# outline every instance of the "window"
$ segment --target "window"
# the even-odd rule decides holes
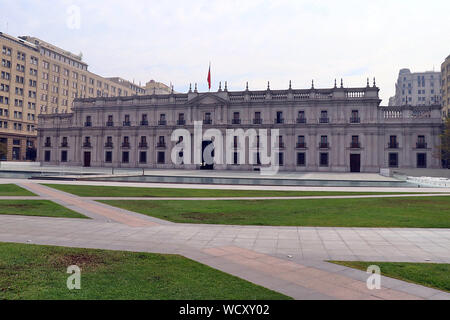
[[[320,153],[320,166],[323,167],[328,167],[329,164],[328,153]]]
[[[387,147],[392,148],[398,148],[397,136],[395,135],[391,135],[389,141],[389,146]]]
[[[164,164],[165,162],[165,152],[158,152],[157,155],[157,163],[160,164]]]
[[[140,151],[139,158],[139,162],[142,163],[146,163],[147,161],[147,152],[143,151],[141,153]]]
[[[106,151],[105,154],[105,162],[110,163],[112,162],[112,152],[110,151]]]
[[[278,111],[276,114],[276,116],[275,123],[279,124],[284,123],[283,114],[283,112],[282,111]]]
[[[67,152],[68,151],[65,150],[61,151],[61,162],[67,162]]]
[[[234,112],[233,115],[232,124],[240,124],[240,113],[238,112]]]
[[[394,168],[398,167],[398,153],[389,153],[389,167],[393,167]]]
[[[297,166],[305,166],[306,164],[305,157],[305,153],[297,153]]]
[[[351,118],[350,119],[350,123],[359,123],[360,121],[359,114],[358,110],[352,110]]]
[[[305,137],[306,136],[300,135],[297,138],[297,146],[295,147],[300,148],[306,148]]]
[[[285,153],[282,152],[278,153],[278,164],[279,166],[283,166],[284,164],[284,154]]]
[[[297,123],[306,123],[305,112],[303,110],[299,110],[301,111],[298,111]]]
[[[44,160],[45,162],[49,162],[50,161],[51,151],[47,150],[46,150],[44,154]]]
[[[353,136],[352,137],[351,144],[351,148],[360,148],[359,137],[360,136],[355,136],[357,135]]]
[[[426,153],[418,153],[417,156],[417,168],[426,168],[427,166],[427,160]]]
[[[129,153],[128,151],[124,151],[123,153],[122,151],[122,162],[125,163],[129,163]]]
[[[329,122],[328,115],[327,111],[326,110],[322,110],[321,113],[319,121],[319,123],[327,123]]]
[[[326,135],[322,135],[324,136],[321,136],[320,145],[319,143],[319,148],[328,148],[329,145],[328,144],[327,136]]]

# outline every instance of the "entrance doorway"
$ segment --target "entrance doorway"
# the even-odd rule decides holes
[[[213,148],[210,152],[210,148],[214,147],[212,146],[213,142],[209,140],[210,141],[202,141],[202,163],[200,167],[201,170],[213,170],[214,168],[214,163],[207,163],[207,160],[209,159],[205,159],[205,150],[208,146],[208,150],[206,151],[206,155],[212,154],[211,155],[214,159],[214,150]],[[212,162],[210,158],[208,162]]]
[[[91,152],[84,152],[84,167],[90,167],[91,165]]]
[[[360,154],[350,154],[350,171],[353,172],[360,172]]]

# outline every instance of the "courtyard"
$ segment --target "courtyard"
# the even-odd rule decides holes
[[[196,185],[152,183],[2,179],[0,186],[0,262],[3,268],[0,297],[11,299],[264,299],[450,299],[448,273],[450,262],[449,202],[450,194],[446,188],[377,188]],[[69,293],[64,280],[68,277],[64,269],[71,264],[81,265],[83,282],[88,288]],[[381,266],[381,289],[369,290],[366,285],[368,275],[365,271],[369,263]],[[106,279],[114,279],[113,292]],[[212,278],[214,286],[206,287]],[[42,273],[36,279],[30,275]],[[40,265],[36,269],[30,261]],[[101,295],[106,290],[111,293]]]

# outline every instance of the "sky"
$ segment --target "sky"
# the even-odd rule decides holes
[[[228,81],[228,90],[244,90],[248,80],[250,90],[265,90],[269,80],[271,89],[287,89],[291,79],[293,88],[310,88],[312,79],[316,88],[330,88],[343,77],[344,87],[364,87],[369,77],[371,85],[375,76],[383,106],[394,93],[396,79],[401,68],[409,68],[413,72],[440,70],[440,65],[450,53],[450,0],[370,0],[278,0],[274,1],[246,0],[202,0],[178,1],[130,0],[126,1],[108,0],[0,0],[0,31],[16,36],[31,35],[77,54],[81,52],[91,71],[103,76],[117,76],[143,84],[152,79],[173,85],[176,92],[187,92],[190,83],[198,83],[198,91],[207,91],[207,72],[211,61],[212,91],[218,90],[219,81]]]

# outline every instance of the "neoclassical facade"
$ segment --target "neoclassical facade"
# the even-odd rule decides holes
[[[258,170],[266,164],[260,160],[261,150],[270,154],[273,150],[279,170],[289,171],[379,172],[380,168],[440,168],[440,160],[434,155],[442,125],[440,105],[414,107],[409,105],[380,107],[379,89],[376,85],[357,88],[344,88],[342,84],[329,89],[301,89],[273,90],[249,91],[228,92],[227,87],[216,92],[199,93],[196,89],[185,94],[148,95],[142,96],[77,99],[74,103],[73,113],[45,115],[39,116],[38,137],[38,159],[42,164],[122,168],[167,168],[245,170]],[[217,144],[218,139],[207,137],[200,138],[201,151],[191,146],[177,153],[184,161],[176,163],[172,162],[172,151],[175,146],[195,140],[194,122],[202,124],[202,132],[220,132],[225,138],[227,130],[240,129],[247,133],[254,129],[257,133],[256,140],[232,138],[231,144]],[[215,148],[223,148],[223,152],[214,151],[215,165],[205,165],[202,151],[212,142]],[[178,129],[185,129],[188,135],[183,141],[173,132]],[[267,140],[260,138],[260,130],[267,130],[269,136]],[[272,129],[279,129],[279,134],[271,144]]]

